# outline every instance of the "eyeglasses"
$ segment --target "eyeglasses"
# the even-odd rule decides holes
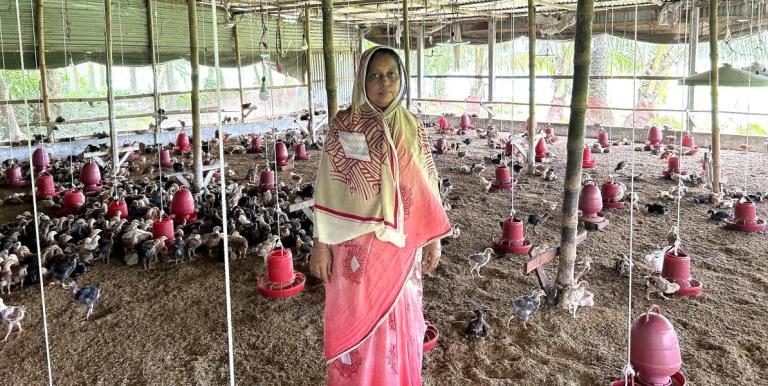
[[[376,73],[368,74],[367,79],[368,81],[373,82],[380,82],[385,79],[389,81],[390,82],[394,82],[398,80],[399,80],[399,74],[392,72],[390,72],[385,75],[378,73]]]

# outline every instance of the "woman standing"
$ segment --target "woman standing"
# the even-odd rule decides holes
[[[422,308],[422,260],[425,274],[437,267],[441,253],[439,239],[451,233],[450,224],[440,201],[437,172],[431,154],[423,123],[401,105],[405,90],[404,80],[407,74],[396,52],[388,47],[373,47],[361,55],[350,108],[337,114],[330,125],[320,163],[316,188],[315,223],[316,237],[310,265],[311,273],[325,282],[324,347],[329,385],[420,385],[425,325]]]

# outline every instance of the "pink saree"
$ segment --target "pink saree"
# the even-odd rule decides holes
[[[392,129],[397,150],[400,181],[399,188],[402,199],[404,227],[406,238],[404,247],[381,241],[371,232],[332,246],[333,262],[331,279],[326,285],[326,300],[324,314],[324,344],[329,386],[359,385],[420,385],[423,350],[423,339],[426,328],[422,310],[421,247],[450,233],[450,225],[440,202],[429,188],[424,174],[411,155],[416,150],[406,151],[406,146],[421,146],[405,142],[397,127]]]

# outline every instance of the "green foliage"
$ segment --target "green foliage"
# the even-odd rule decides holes
[[[654,125],[662,126],[666,126],[675,131],[681,131],[683,127],[682,122],[675,118],[671,116],[667,115],[657,115],[650,119],[649,124]]]
[[[734,133],[739,135],[756,136],[768,136],[768,132],[760,124],[752,123],[745,126],[741,126],[735,129]]]
[[[26,73],[16,70],[0,70],[0,76],[4,79],[9,90],[10,99],[37,98],[39,97],[40,74],[39,71],[26,71]]]

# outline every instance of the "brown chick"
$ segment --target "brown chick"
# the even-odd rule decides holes
[[[589,283],[585,281],[582,281],[577,284],[578,285],[566,287],[562,295],[560,303],[562,308],[567,310],[576,319],[576,312],[578,308],[581,304],[584,297],[586,293],[587,288],[589,288]]]
[[[664,295],[674,294],[680,289],[680,285],[676,283],[671,282],[664,278],[660,276],[645,276],[646,294],[646,299],[650,301],[650,294],[655,293],[659,294],[663,299],[667,300],[670,299]]]
[[[278,235],[270,234],[266,240],[257,245],[256,250],[256,255],[264,259],[265,263],[268,255],[273,251],[279,238],[278,239]]]
[[[202,244],[202,240],[201,235],[196,233],[191,235],[184,241],[186,250],[186,256],[189,260],[193,260],[197,248],[199,248]]]
[[[485,248],[484,252],[471,255],[468,258],[469,263],[470,267],[470,273],[472,276],[474,271],[477,271],[479,277],[483,277],[480,273],[480,269],[489,263],[492,257],[497,256],[492,248]]]
[[[233,260],[234,259],[245,257],[248,249],[248,242],[246,238],[240,235],[238,231],[234,231],[229,237],[228,241],[230,250],[232,253]]]

